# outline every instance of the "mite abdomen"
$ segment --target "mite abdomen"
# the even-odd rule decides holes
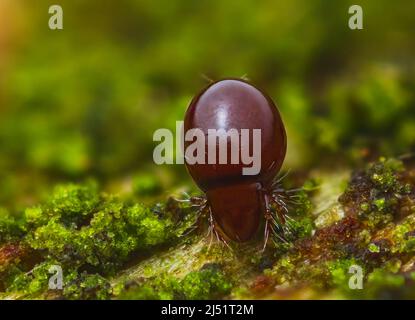
[[[205,154],[205,164],[186,164],[190,174],[201,189],[206,191],[217,186],[217,184],[228,185],[231,180],[242,183],[255,182],[261,182],[266,183],[272,180],[279,171],[285,156],[286,148],[286,138],[284,126],[277,108],[269,97],[254,86],[243,81],[232,79],[227,79],[212,84],[193,99],[186,113],[184,124],[184,132],[196,128],[200,129],[207,138],[209,129],[229,131],[235,129],[240,135],[242,130],[250,130],[249,148],[251,155],[253,148],[253,130],[260,130],[260,173],[251,176],[242,174],[243,169],[252,165],[243,164],[240,157],[238,164],[231,164],[229,158],[227,164],[208,164],[208,153]],[[185,149],[193,142],[185,141]],[[230,138],[227,147],[229,153],[231,147]],[[213,145],[219,154],[219,145]]]

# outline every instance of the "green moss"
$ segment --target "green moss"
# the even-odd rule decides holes
[[[229,293],[232,287],[232,283],[228,278],[221,270],[220,266],[213,264],[209,264],[202,267],[200,271],[188,273],[180,283],[182,291],[186,299],[200,300],[205,299],[212,299],[219,298]]]
[[[79,275],[77,272],[73,272],[73,273],[66,277],[65,283],[64,285],[63,296],[68,299],[77,299],[75,300],[84,299],[104,300],[110,298],[112,294],[112,289],[110,284],[108,280],[98,274],[88,274],[84,272]]]
[[[357,261],[354,259],[348,259],[344,260],[331,261],[328,264],[331,276],[331,283],[332,287],[341,292],[346,297],[357,299],[389,299],[410,298],[414,295],[411,286],[405,287],[405,275],[399,272],[401,265],[400,261],[392,259],[380,267],[373,270],[368,270],[361,261]],[[352,275],[349,271],[351,265],[356,265],[362,267],[362,289],[353,289],[349,287],[349,281]]]
[[[368,247],[368,250],[372,253],[378,253],[380,252],[380,248],[375,244],[374,243],[370,243]]]
[[[101,200],[97,190],[97,185],[93,182],[83,185],[68,184],[56,186],[52,194],[42,206],[38,206],[26,209],[25,214],[26,220],[30,227],[35,227],[44,225],[48,223],[50,219],[60,220],[58,221],[69,228],[78,226],[85,222],[93,213],[92,211],[96,209]]]
[[[135,283],[131,283],[127,285],[124,291],[119,294],[118,299],[127,300],[136,300],[134,299],[143,300],[170,300],[175,298],[175,294],[179,289],[179,283],[177,279],[173,277],[166,274],[162,274],[154,278],[152,278],[139,284]]]
[[[333,260],[327,262],[327,267],[330,274],[329,285],[333,288],[335,288],[346,292],[350,291],[349,284],[349,280],[352,275],[349,271],[352,266],[360,266],[363,264],[360,262],[358,262],[353,258],[349,259],[345,259]],[[364,268],[362,271],[364,275]]]
[[[27,297],[31,297],[43,292],[45,292],[48,288],[48,281],[51,275],[49,273],[49,268],[56,263],[50,262],[45,262],[37,264],[32,270],[26,272],[21,272],[15,276],[11,284],[6,291],[12,292],[14,291],[21,292]]]
[[[46,251],[46,255],[55,259],[61,263],[83,266],[88,265],[96,267],[100,272],[112,272],[123,263],[133,251],[145,249],[163,242],[175,236],[174,224],[170,219],[157,216],[151,209],[139,204],[125,204],[116,198],[98,193],[95,187],[70,185],[57,188],[52,198],[45,205],[26,210],[26,218],[31,228],[27,235],[25,240],[30,247],[36,250]]]
[[[302,217],[306,216],[311,212],[312,208],[312,204],[310,199],[309,194],[313,189],[309,190],[305,189],[301,189],[296,195],[296,200],[295,204],[290,212],[291,215]]]
[[[232,283],[228,278],[219,265],[213,264],[207,264],[198,271],[194,271],[187,274],[184,278],[180,280],[166,274],[161,275],[143,282],[142,284],[135,284],[132,289],[128,289],[119,295],[118,299],[194,299],[202,300],[207,299],[215,299],[220,298],[229,293],[232,287]]]
[[[345,192],[340,198],[345,214],[343,218],[330,225],[319,228],[314,233],[306,232],[303,237],[293,238],[291,246],[284,251],[282,255],[276,255],[273,267],[264,273],[277,284],[285,287],[306,286],[320,292],[334,292],[335,296],[354,298],[372,298],[401,296],[408,297],[413,295],[413,287],[407,283],[407,276],[402,270],[402,265],[406,263],[406,270],[412,266],[413,251],[415,247],[415,228],[413,206],[414,185],[411,171],[405,168],[401,161],[381,158],[378,162],[369,165],[363,170],[354,173]],[[353,265],[361,266],[363,273],[363,290],[352,290],[349,286],[349,281],[352,276],[348,269]],[[384,282],[380,275],[385,275]]]
[[[36,265],[33,269],[28,272],[22,272],[14,277],[14,279],[8,289],[9,292],[19,292],[23,294],[25,298],[44,297],[52,296],[57,297],[62,297],[68,299],[107,299],[111,296],[112,290],[108,280],[97,274],[87,274],[85,271],[80,274],[74,269],[63,269],[63,278],[62,289],[49,289],[49,279],[55,273],[50,271],[51,266],[59,265],[58,261],[48,261]]]
[[[410,253],[414,251],[414,241],[415,237],[413,236],[415,228],[415,215],[410,215],[398,224],[389,232],[388,236],[393,244],[391,247],[391,251],[394,253]]]
[[[234,284],[244,280],[231,277],[228,268],[225,273],[220,265],[208,264],[202,268],[179,277],[164,271],[156,278],[153,266],[150,273],[143,269],[141,277],[113,290],[109,284],[109,278],[124,267],[135,255],[150,254],[160,245],[171,244],[194,222],[195,216],[192,207],[170,199],[152,208],[135,202],[134,197],[123,199],[99,192],[96,183],[60,185],[44,203],[25,209],[23,216],[18,219],[4,211],[3,218],[6,234],[19,236],[14,238],[27,254],[12,247],[5,251],[8,263],[0,277],[3,289],[11,293],[20,293],[24,297],[57,297],[69,299],[104,299],[116,297],[122,299],[199,299],[222,298],[232,292],[251,294],[249,285],[243,290]],[[382,159],[354,175],[341,199],[346,216],[330,225],[315,229],[310,196],[317,191],[315,182],[308,182],[295,196],[295,202],[291,203],[287,225],[286,242],[278,241],[263,254],[253,255],[247,260],[250,267],[265,275],[267,280],[256,285],[255,295],[259,294],[261,286],[272,291],[275,285],[298,287],[306,286],[320,292],[332,291],[342,296],[354,298],[378,297],[395,288],[402,288],[402,283],[395,279],[406,278],[397,266],[386,265],[392,260],[399,258],[400,265],[408,262],[415,248],[413,203],[412,194],[413,187],[411,179],[399,161]],[[371,288],[366,294],[348,287],[349,269],[352,264],[357,264],[364,269],[364,287]],[[62,266],[64,273],[64,291],[48,290],[48,268],[52,263]],[[200,255],[216,262],[217,257],[204,246],[200,251]],[[378,269],[388,275],[382,284]],[[37,258],[33,261],[26,261],[28,256]]]
[[[354,174],[345,192],[339,199],[344,206],[347,212],[357,214],[362,220],[366,220],[370,227],[374,228],[379,225],[384,225],[403,217],[398,214],[402,211],[400,209],[404,204],[402,200],[414,201],[409,197],[414,187],[409,184],[405,175],[405,168],[401,160],[381,158],[377,162],[369,164],[364,170],[358,171]]]
[[[21,240],[22,244],[30,250],[32,255],[40,257],[40,261],[53,261],[69,273],[72,278],[71,283],[81,283],[79,292],[74,284],[63,293],[69,298],[76,297],[89,297],[85,290],[93,291],[94,281],[99,288],[104,285],[102,276],[110,275],[121,267],[130,257],[132,253],[143,252],[153,247],[178,238],[188,225],[180,220],[173,221],[173,215],[164,210],[160,214],[140,204],[121,200],[115,197],[99,193],[95,184],[76,185],[70,184],[58,186],[52,195],[44,204],[27,209],[24,215],[25,227],[27,231]],[[44,271],[50,262],[41,262],[33,266],[30,273],[21,273],[13,280],[6,281],[14,283],[10,288],[21,291],[29,295],[45,290],[48,276]],[[104,295],[105,290],[96,289],[96,298]],[[6,227],[13,226],[13,221],[3,220]],[[89,270],[93,274],[85,274],[80,270]],[[181,211],[180,207],[176,207],[175,211]]]
[[[367,172],[371,180],[378,189],[385,192],[394,191],[400,192],[404,191],[404,186],[399,183],[398,179],[397,174],[403,171],[404,167],[402,161],[392,158],[387,159],[382,157],[377,163],[372,164],[367,168]]]

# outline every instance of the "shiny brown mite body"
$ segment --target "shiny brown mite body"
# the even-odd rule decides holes
[[[275,231],[276,223],[284,224],[284,211],[286,207],[276,193],[275,179],[281,168],[286,152],[286,135],[284,126],[278,110],[272,100],[264,93],[252,85],[244,81],[235,79],[226,79],[211,84],[192,100],[185,115],[184,132],[194,128],[200,128],[207,137],[208,129],[222,129],[226,131],[230,129],[261,129],[261,169],[258,175],[242,175],[243,164],[230,164],[229,159],[227,164],[206,164],[191,164],[185,159],[186,166],[190,174],[200,189],[206,193],[206,200],[202,208],[210,213],[211,227],[218,237],[225,241],[226,238],[239,242],[249,241],[257,233],[263,217],[265,218],[265,241],[270,233]],[[228,136],[227,145],[229,158],[231,144]],[[249,150],[253,150],[252,139],[250,139]],[[185,149],[193,142],[184,142]],[[270,208],[272,204],[279,209],[274,211]]]

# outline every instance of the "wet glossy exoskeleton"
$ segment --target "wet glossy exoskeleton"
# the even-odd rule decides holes
[[[239,242],[244,242],[252,239],[259,229],[261,222],[265,217],[265,239],[267,240],[270,232],[275,232],[275,228],[284,224],[284,216],[288,211],[284,201],[278,194],[279,187],[277,177],[285,157],[287,145],[286,132],[279,111],[269,96],[254,86],[245,81],[236,79],[225,79],[211,84],[191,100],[185,116],[184,127],[185,134],[189,129],[200,128],[207,137],[209,129],[223,129],[227,131],[231,129],[261,129],[261,146],[260,153],[261,169],[257,175],[242,175],[242,168],[247,167],[243,163],[233,164],[207,164],[207,154],[205,164],[196,163],[191,165],[185,156],[186,166],[191,176],[198,186],[206,195],[206,202],[199,198],[197,200],[201,206],[201,212],[207,212],[210,218],[211,228],[221,240],[229,239]],[[227,145],[228,161],[230,157],[231,142],[228,135]],[[194,141],[184,141],[185,150]],[[249,144],[249,150],[253,150],[253,138]],[[219,145],[215,145],[219,153]]]

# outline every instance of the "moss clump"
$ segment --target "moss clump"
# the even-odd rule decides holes
[[[25,272],[22,271],[17,274],[13,279],[10,286],[7,289],[8,292],[24,292],[25,295],[32,296],[39,293],[48,290],[48,281],[50,276],[49,269],[53,264],[49,262],[43,262],[38,264],[29,271]]]
[[[212,299],[217,299],[229,294],[232,287],[232,282],[222,270],[221,266],[217,264],[206,264],[199,270],[188,273],[185,277],[180,280],[170,275],[166,274],[153,278],[147,280],[140,284],[130,284],[131,288],[128,289],[117,298],[122,299],[195,299],[199,300]]]
[[[415,283],[412,278],[415,262],[413,255],[415,248],[415,209],[414,205],[415,193],[415,184],[413,170],[404,167],[402,161],[381,158],[378,162],[370,164],[364,169],[354,173],[344,193],[338,200],[343,205],[344,217],[330,225],[318,229],[310,236],[296,239],[291,247],[275,261],[272,267],[264,272],[277,286],[313,288],[316,292],[333,292],[336,297],[375,299],[380,298],[410,298],[414,296]],[[362,271],[363,290],[354,290],[348,286],[352,275],[349,270],[352,265],[359,266]],[[273,295],[278,296],[279,289],[274,289]]]
[[[96,299],[100,300],[109,299],[112,294],[112,289],[110,284],[108,280],[98,274],[87,274],[85,271],[80,274],[76,272],[74,272],[67,277],[66,282],[64,286],[63,296],[68,299],[77,299],[75,300],[84,299]]]
[[[400,209],[407,206],[415,208],[413,194],[414,187],[408,179],[407,173],[402,162],[398,160],[381,158],[379,161],[368,165],[364,170],[357,171],[352,177],[351,181],[345,192],[339,199],[348,214],[355,215],[368,223],[369,227],[384,226],[390,222],[398,220],[410,213],[410,210],[406,212]]]
[[[314,230],[314,223],[312,218],[310,217],[304,217],[298,220],[293,220],[289,222],[289,224],[292,230],[292,235],[296,241],[297,240],[307,237],[311,235],[313,230]]]
[[[330,287],[335,288],[340,291],[348,293],[350,292],[349,281],[351,274],[351,266],[361,266],[361,262],[354,258],[346,259],[331,260],[326,263],[326,266],[329,272],[329,276],[327,285]],[[365,270],[362,267],[362,273],[364,274]]]
[[[103,276],[111,275],[116,271],[135,253],[142,252],[178,237],[187,226],[186,222],[175,219],[175,215],[165,212],[156,212],[151,209],[140,204],[121,200],[113,196],[99,193],[94,183],[81,185],[68,184],[56,187],[52,195],[44,204],[27,209],[22,217],[24,234],[18,245],[29,251],[31,256],[38,257],[37,261],[32,262],[29,269],[21,264],[19,259],[14,259],[16,268],[22,272],[3,280],[3,285],[7,287],[6,283],[12,283],[9,290],[19,291],[29,296],[46,290],[48,276],[46,268],[51,264],[60,265],[69,278],[68,287],[63,291],[63,295],[68,298],[99,298],[106,295],[106,285]],[[15,222],[11,221],[4,226],[15,226]]]
[[[44,205],[26,210],[25,215],[30,229],[24,241],[33,249],[46,251],[47,256],[57,260],[61,263],[82,266],[88,265],[106,273],[113,271],[126,260],[131,252],[140,249],[145,249],[164,242],[174,236],[174,230],[172,220],[159,217],[148,208],[138,204],[126,204],[115,197],[99,194],[94,186],[82,186],[71,185],[58,187],[50,200]]]
[[[229,253],[225,260],[208,249],[208,241],[201,243],[193,258],[195,267],[184,264],[183,268],[197,271],[170,271],[170,263],[181,267],[184,261],[154,256],[142,269],[126,270],[128,276],[116,274],[136,255],[153,254],[159,244],[171,243],[180,236],[195,219],[191,206],[170,199],[152,208],[134,202],[132,198],[122,200],[116,197],[98,192],[98,188],[93,184],[59,186],[48,200],[40,205],[27,209],[20,218],[7,215],[10,240],[0,247],[0,274],[1,290],[28,298],[40,297],[76,299],[207,299],[233,297],[251,297],[281,298],[295,292],[314,292],[318,298],[324,293],[331,297],[362,298],[378,298],[413,297],[415,285],[414,259],[415,245],[414,174],[399,161],[391,159],[382,159],[354,173],[339,203],[333,203],[332,210],[340,210],[342,214],[333,222],[315,228],[315,215],[310,197],[315,188],[315,184],[296,193],[290,208],[286,237],[267,247],[266,252],[243,256],[255,243],[236,246],[237,254]],[[64,273],[64,288],[60,291],[48,289],[48,268],[52,265],[61,265]],[[352,290],[349,286],[352,265],[361,266],[363,274],[363,290]],[[190,235],[173,252],[186,250],[194,245]],[[111,287],[109,279],[116,276],[115,287]],[[243,275],[235,270],[247,270]],[[13,236],[14,229],[20,236]],[[161,255],[169,256],[170,250]]]
[[[98,274],[89,274],[85,272],[80,273],[76,270],[72,269],[68,271],[63,270],[63,278],[62,289],[49,289],[49,280],[54,273],[50,268],[60,264],[56,261],[46,261],[36,265],[33,269],[28,272],[21,272],[14,277],[13,281],[7,289],[8,292],[24,292],[26,297],[64,298],[69,299],[107,299],[111,297],[112,289],[108,280]]]
[[[181,282],[181,286],[183,294],[186,299],[194,299],[198,300],[205,299],[213,299],[218,298],[227,294],[230,290],[232,286],[231,282],[227,279],[226,275],[222,272],[220,266],[213,264],[207,264],[198,271],[189,273],[185,277]]]
[[[47,199],[46,203],[41,206],[26,209],[25,213],[25,217],[29,227],[34,228],[45,225],[52,220],[57,221],[65,227],[69,228],[76,227],[86,224],[102,201],[102,199],[97,190],[97,185],[91,181],[90,183],[83,185],[77,185],[73,184],[61,185],[56,186],[51,196]]]

